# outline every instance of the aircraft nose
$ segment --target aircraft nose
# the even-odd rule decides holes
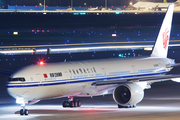
[[[10,87],[10,82],[8,81],[7,80],[6,87],[8,94],[12,96],[13,92],[11,86]]]

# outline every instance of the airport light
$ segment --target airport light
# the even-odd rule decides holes
[[[131,1],[129,4],[131,7],[133,5]]]
[[[18,35],[18,32],[13,32],[13,35]]]
[[[152,47],[145,47],[144,50],[147,51],[152,51]]]
[[[112,34],[113,37],[118,36],[116,34]]]

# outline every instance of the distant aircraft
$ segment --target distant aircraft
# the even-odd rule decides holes
[[[98,10],[98,6],[95,8],[88,8],[89,11],[93,11]]]
[[[142,9],[150,10],[157,11],[155,10],[161,11],[163,9],[167,9],[170,4],[173,4],[171,3],[163,3],[149,2],[142,2],[140,1],[136,3],[132,6],[139,10]],[[178,0],[174,3],[176,7],[177,4],[177,6],[180,5],[180,0]]]
[[[180,65],[175,63],[173,59],[167,58],[168,47],[170,35],[174,4],[170,4],[164,19],[152,53],[150,57],[124,58],[94,60],[70,62],[54,63],[46,63],[40,62],[40,64],[27,66],[19,70],[10,76],[9,80],[7,83],[7,90],[10,95],[16,99],[16,103],[21,104],[22,108],[20,111],[20,115],[28,115],[28,111],[25,107],[25,104],[32,104],[44,99],[60,98],[64,97],[68,97],[69,99],[63,102],[62,105],[64,107],[81,107],[81,100],[75,100],[74,97],[88,97],[109,94],[113,94],[113,100],[117,103],[119,108],[133,108],[143,99],[144,95],[144,89],[148,89],[152,83],[157,82],[168,80],[174,80],[174,78],[180,78],[180,75],[167,75],[166,73],[170,71],[174,67]]]

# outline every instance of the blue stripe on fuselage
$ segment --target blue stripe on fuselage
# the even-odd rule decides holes
[[[164,74],[168,72],[163,72],[159,73],[153,73],[147,74],[131,75],[126,76],[110,77],[105,78],[107,77],[100,78],[90,77],[88,78],[95,78],[93,79],[84,80],[84,78],[82,79],[83,78],[76,79],[60,80],[59,81],[57,80],[58,82],[51,83],[47,83],[46,81],[42,82],[46,84],[44,84],[37,82],[35,82],[39,84],[33,84],[29,85],[29,84],[27,86],[27,83],[24,83],[23,86],[21,82],[21,85],[12,85],[11,87],[10,83],[11,84],[10,82],[7,86],[7,88],[16,88],[29,87],[44,86],[58,85],[63,84],[79,83],[84,82],[90,82],[97,81],[101,81],[106,79],[107,80],[119,79],[130,78],[141,77],[145,77],[155,75]],[[77,80],[75,81],[67,81],[69,80]],[[50,82],[49,80],[48,82]],[[31,82],[27,82],[29,83]],[[33,83],[35,83],[34,81]],[[60,81],[62,82],[59,82]]]

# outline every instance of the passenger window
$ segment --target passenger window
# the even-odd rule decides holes
[[[69,69],[69,73],[72,75],[71,69],[70,71]]]
[[[79,71],[76,69],[77,74],[79,74]]]
[[[84,73],[87,73],[85,69],[83,68]]]
[[[92,73],[94,72],[92,71],[94,70],[90,69]]]
[[[75,75],[76,75],[74,68],[73,70],[72,70]]]
[[[87,68],[88,73],[90,73],[89,69]]]
[[[83,73],[83,72],[81,68],[79,68],[79,70],[81,73],[82,75]]]
[[[94,67],[93,68],[93,69],[96,74],[96,71]]]

